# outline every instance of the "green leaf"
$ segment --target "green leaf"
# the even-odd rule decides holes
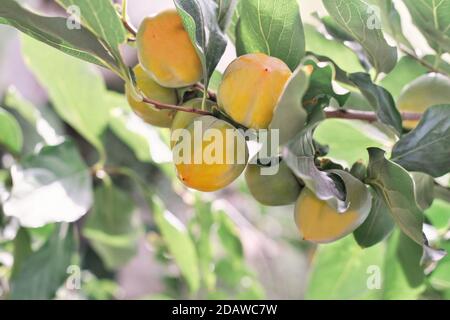
[[[357,243],[363,248],[368,248],[373,246],[377,244],[386,238],[392,231],[395,225],[389,210],[386,205],[384,201],[379,195],[372,191],[372,203],[371,210],[368,217],[360,227],[354,231],[354,237]]]
[[[405,235],[398,230],[389,238],[383,272],[384,276],[383,287],[383,299],[391,300],[406,299],[404,300],[417,299],[425,289],[425,285],[423,284],[424,276],[423,270],[420,266],[420,262],[422,255],[422,248],[412,241]]]
[[[241,2],[239,10],[240,14],[240,18],[236,30],[236,49],[239,56],[244,54],[260,52],[281,59],[294,71],[300,63],[305,53],[305,39],[298,1],[294,0],[275,0],[271,1],[259,0],[246,0]]]
[[[450,290],[450,256],[446,256],[443,260],[440,261],[436,268],[429,277],[430,282],[433,287],[439,290]],[[448,252],[450,252],[450,241],[447,240],[443,247]]]
[[[75,129],[98,150],[101,155],[105,152],[99,137],[107,126],[109,115],[109,106],[108,101],[105,97],[106,88],[104,82],[100,73],[86,64],[73,58],[61,54],[57,51],[29,38],[22,38],[22,50],[29,68],[31,69],[41,84],[47,89],[49,96],[58,115]],[[60,75],[63,69],[64,76]]]
[[[138,241],[142,233],[139,223],[134,214],[134,204],[131,196],[109,182],[98,186],[95,190],[94,205],[88,216],[87,220],[82,231],[84,236],[90,240],[90,244],[102,260],[107,268],[111,270],[116,270],[128,263],[137,253]]]
[[[439,105],[428,108],[417,127],[398,141],[394,147],[392,153],[392,160],[410,171],[417,171],[426,173],[434,177],[442,176],[450,171],[450,105]]]
[[[294,137],[297,133],[301,131],[305,125],[307,117],[307,113],[302,104],[303,96],[308,88],[309,82],[309,75],[304,71],[304,66],[300,65],[294,72],[288,81],[278,102],[271,122],[268,129],[278,130],[279,134],[279,142],[281,146]]]
[[[234,223],[230,218],[225,212],[221,211],[217,215],[216,219],[219,225],[217,232],[222,244],[230,256],[235,259],[242,260],[244,256],[244,252],[242,244],[239,235],[239,231]]]
[[[434,181],[433,177],[423,173],[417,172],[412,172],[411,174],[414,181],[414,187],[415,192],[416,200],[419,206],[422,210],[426,210],[432,205],[434,198]]]
[[[20,154],[23,144],[23,137],[22,132],[20,126],[14,117],[4,109],[0,108],[0,146],[6,147],[6,149],[14,154]]]
[[[203,82],[208,86],[210,78],[218,63],[225,51],[227,44],[225,36],[218,24],[218,5],[212,0],[206,0],[202,1],[196,0],[174,0],[175,5],[183,21],[184,26],[189,35],[191,40],[195,47],[202,63],[204,77]]]
[[[329,62],[324,62],[320,64],[316,58],[307,56],[301,64],[312,66],[313,70],[309,80],[309,87],[303,98],[303,104],[309,110],[313,109],[318,105],[323,105],[328,106],[330,102],[331,98],[333,98],[342,106],[345,104],[349,96],[349,93],[342,94],[336,93],[332,83],[336,77],[336,71],[333,64]]]
[[[409,49],[414,50],[411,44],[405,36],[403,32],[401,17],[396,8],[392,0],[369,0],[368,2],[374,6],[373,8],[380,11],[371,11],[376,14],[380,13],[381,24],[384,32],[390,35],[396,42],[405,46]]]
[[[314,12],[312,16],[322,23],[325,28],[327,33],[332,37],[342,42],[347,41],[352,42],[356,40],[352,37],[352,36],[339,26],[334,19],[330,16],[326,16],[320,17],[318,13]],[[335,42],[337,41],[332,41]]]
[[[405,86],[422,75],[426,74],[429,70],[423,66],[416,60],[407,56],[403,56],[399,61],[393,70],[388,74],[380,81],[380,85],[389,91],[395,100],[397,100],[401,92]]]
[[[71,263],[76,247],[73,231],[71,227],[67,225],[61,225],[54,233],[50,239],[37,251],[33,253],[24,261],[23,266],[19,271],[15,278],[11,280],[11,299],[23,300],[50,299],[54,298],[57,290],[61,286],[68,275],[67,269]]]
[[[376,299],[381,292],[375,288],[370,290],[368,285],[371,274],[371,267],[379,267],[382,263],[384,248],[380,245],[367,249],[362,249],[357,245],[352,237],[347,237],[331,244],[321,245],[317,250],[312,267],[312,271],[305,295],[305,299]]]
[[[394,129],[398,135],[401,135],[402,129],[402,119],[391,94],[384,88],[373,83],[370,78],[370,75],[365,73],[353,73],[348,78],[358,87],[369,102],[376,113],[379,120],[383,123]]]
[[[31,238],[26,228],[20,228],[17,233],[13,241],[14,245],[14,250],[13,254],[14,258],[14,262],[13,267],[11,273],[11,279],[16,278],[23,265],[24,261],[32,254],[31,242]]]
[[[66,9],[72,6],[77,6],[80,10],[80,16],[82,24],[91,30],[105,44],[110,48],[113,49],[115,54],[119,52],[118,47],[125,42],[127,38],[127,34],[114,5],[111,0],[55,0]]]
[[[369,4],[360,0],[348,0],[344,1],[338,0],[323,0],[323,3],[328,12],[334,19],[340,27],[353,37],[363,48],[370,62],[377,72],[381,72],[388,73],[394,68],[397,61],[397,53],[396,48],[389,46],[384,38],[381,29],[381,25],[378,29],[376,25],[370,25],[371,21],[377,23],[372,19],[376,18],[370,10]]]
[[[216,3],[218,7],[218,11],[217,16],[218,23],[222,31],[226,31],[231,22],[234,12],[237,6],[238,0],[214,0]]]
[[[404,2],[410,13],[415,24],[423,34],[432,48],[436,50],[438,53],[450,51],[450,15],[447,13],[450,12],[450,0],[442,0],[438,1],[434,0],[423,0],[419,1],[413,0],[405,0]]]
[[[153,197],[154,209],[154,216],[155,222],[162,235],[164,240],[168,247],[171,254],[185,279],[187,280],[191,293],[197,292],[200,286],[200,277],[197,253],[193,241],[182,222],[177,219],[172,213],[164,209],[163,205],[159,199]]]
[[[16,217],[22,226],[31,227],[39,227],[49,223],[60,222],[69,222],[76,221],[88,211],[92,203],[92,180],[89,168],[85,164],[73,142],[66,141],[58,145],[42,147],[37,153],[29,156],[18,164],[12,167],[12,176],[13,186],[10,196],[4,204],[5,215]]]
[[[316,27],[308,24],[304,24],[306,44],[306,50],[309,52],[313,52],[318,55],[327,56],[343,69],[348,72],[360,72],[364,70],[356,54],[350,48],[339,42],[327,38],[318,31]]]
[[[384,202],[400,229],[413,240],[420,245],[424,245],[424,238],[422,233],[423,215],[416,202],[414,191],[414,183],[411,177],[407,171],[395,163],[386,159],[384,150],[376,148],[368,148],[370,160],[368,168],[368,176],[366,182],[373,187],[377,194]]]
[[[106,50],[102,43],[87,29],[83,27],[71,30],[67,28],[67,19],[60,17],[45,17],[31,12],[23,8],[15,0],[2,0],[2,5],[0,9],[0,24],[7,24],[12,26],[24,33],[42,42],[77,58],[105,67],[109,67],[118,71],[118,67],[110,53]]]

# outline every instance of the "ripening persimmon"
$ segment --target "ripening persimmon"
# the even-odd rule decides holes
[[[130,91],[131,89],[126,84],[125,89],[128,102],[133,111],[146,122],[152,125],[160,127],[170,127],[176,112],[172,110],[159,110],[144,102],[136,100],[132,95]],[[136,84],[139,90],[148,98],[160,102],[170,104],[177,104],[177,92],[173,89],[162,87],[146,74],[140,65],[136,65],[133,70],[136,78]]]
[[[176,143],[173,148],[173,157],[179,179],[188,187],[201,191],[209,192],[219,190],[227,186],[240,176],[246,166],[248,159],[248,150],[244,136],[229,123],[211,116],[201,116],[194,119],[182,132],[189,135],[184,134],[176,139]]]
[[[404,88],[397,102],[397,105],[400,111],[411,112],[417,112],[422,113],[432,106],[442,104],[450,104],[450,78],[440,74],[431,73],[422,76],[413,81]],[[417,125],[419,121],[404,120],[403,122],[403,126],[408,129],[414,129]]]
[[[351,233],[363,223],[365,216],[363,216],[356,211],[349,209],[348,211],[340,213],[330,206],[327,202],[317,198],[313,192],[305,187],[296,203],[295,210],[295,221],[299,231],[304,240],[316,243],[328,243],[342,238]]]
[[[263,129],[268,127],[271,122],[275,108],[287,82],[292,74],[291,70],[284,62],[277,58],[260,53],[254,53],[240,56],[229,65],[224,74],[218,92],[218,104],[234,121],[246,127],[256,129]]]
[[[184,28],[182,21],[176,10],[169,10],[160,13],[153,17],[148,17],[144,19],[139,28],[136,39],[137,43],[139,61],[145,70],[161,85],[165,87],[176,88],[185,87],[194,84],[202,79],[202,65],[197,52],[190,39],[188,34]]]
[[[283,160],[278,166],[278,168],[273,167],[265,169],[271,169],[265,173],[262,171],[262,167],[256,164],[249,164],[245,173],[245,178],[250,192],[255,199],[262,204],[268,206],[280,206],[292,204],[297,200],[302,188],[301,185],[293,173]],[[272,169],[277,171],[273,174],[270,172]]]

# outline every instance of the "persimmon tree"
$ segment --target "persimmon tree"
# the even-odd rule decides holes
[[[449,258],[450,194],[450,63],[450,0],[433,1],[321,0],[328,15],[315,14],[316,25],[302,23],[302,0],[174,0],[175,8],[144,19],[137,28],[128,20],[126,0],[120,6],[108,0],[56,0],[57,5],[71,13],[75,7],[80,16],[50,16],[31,11],[14,0],[1,0],[0,22],[21,31],[23,60],[49,95],[51,118],[12,89],[5,94],[0,112],[0,230],[15,227],[14,236],[1,241],[3,250],[13,252],[13,265],[3,267],[5,295],[14,298],[53,298],[68,276],[68,267],[83,264],[87,246],[100,259],[105,270],[115,272],[135,256],[139,239],[151,229],[151,240],[163,264],[169,255],[177,264],[183,279],[180,286],[168,291],[168,296],[264,298],[263,290],[245,260],[237,225],[225,210],[215,208],[208,193],[226,188],[242,175],[246,194],[262,206],[284,206],[292,214],[298,241],[319,244],[306,297],[313,298],[417,298],[423,295],[450,298]],[[179,192],[188,186],[195,195],[195,214],[186,226],[165,208],[171,205],[160,194],[159,178]],[[423,56],[404,32],[397,5],[407,11],[433,53]],[[222,142],[213,152],[216,162],[183,163],[178,158],[204,152],[213,140]],[[268,155],[250,154],[247,144],[275,131]],[[99,70],[107,69],[123,81],[123,90],[118,93],[107,88]],[[373,265],[381,268],[382,286],[371,289],[366,278]],[[217,67],[228,46],[234,46],[237,56],[222,72]],[[135,48],[138,65],[127,65],[121,54],[124,46]],[[143,202],[150,211],[152,223],[146,223],[134,213]],[[226,258],[218,259],[210,240],[216,231]],[[180,130],[193,134],[199,124],[202,141],[173,135]],[[84,290],[86,297],[105,297],[92,287]],[[224,162],[241,151],[243,162]],[[164,164],[170,147],[174,164]],[[205,139],[206,130],[216,129],[214,138]],[[344,273],[343,277],[331,291],[328,285]],[[214,200],[224,196],[220,193],[213,193]],[[244,278],[251,282],[242,288]]]

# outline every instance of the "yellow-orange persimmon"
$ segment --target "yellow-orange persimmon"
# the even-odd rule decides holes
[[[151,78],[147,74],[139,64],[133,69],[136,79],[136,84],[139,90],[148,98],[160,102],[168,104],[177,104],[177,92],[173,89],[162,87]],[[146,122],[155,126],[162,127],[170,127],[175,113],[173,110],[159,110],[153,107],[149,104],[135,99],[131,93],[131,90],[127,84],[125,89],[128,102],[134,112]]]
[[[244,136],[229,123],[211,116],[202,116],[197,118],[185,129],[190,135],[180,137],[173,148],[173,158],[177,171],[178,178],[188,187],[201,191],[208,192],[219,190],[227,186],[240,176],[245,168],[248,158],[248,152]]]
[[[309,241],[316,243],[326,243],[334,241],[344,237],[354,231],[363,221],[362,217],[357,211],[351,210],[342,213],[338,212],[325,201],[321,200],[309,189],[305,188],[301,193],[297,201],[295,208],[295,221],[303,239]]]
[[[220,107],[236,122],[250,128],[259,129],[267,128],[272,120],[274,111],[285,86],[292,73],[288,66],[280,59],[260,53],[241,55],[229,65],[224,74],[218,92],[218,102]]]
[[[188,34],[185,30],[181,19],[176,10],[167,10],[153,17],[148,17],[144,19],[139,28],[137,36],[137,44],[139,61],[145,70],[161,85],[167,87],[176,88],[188,86],[197,83],[202,77],[202,65],[199,57],[190,39]]]

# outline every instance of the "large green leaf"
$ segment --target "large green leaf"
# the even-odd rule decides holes
[[[49,299],[54,298],[57,289],[61,286],[68,275],[67,269],[71,263],[73,255],[75,254],[76,244],[72,228],[67,225],[60,225],[54,232],[50,239],[37,251],[31,254],[23,263],[17,274],[11,281],[11,298],[23,300],[40,299]]]
[[[218,9],[217,18],[220,28],[224,31],[226,31],[231,22],[232,18],[238,2],[238,0],[213,0],[217,3]]]
[[[200,276],[197,252],[193,241],[182,222],[171,213],[164,209],[163,205],[159,199],[155,198],[153,199],[154,207],[154,216],[155,222],[162,235],[164,240],[168,247],[171,254],[175,260],[177,265],[188,284],[191,292],[194,293],[198,291],[200,284]]]
[[[214,0],[174,0],[175,5],[183,21],[184,26],[190,37],[199,55],[203,66],[204,80],[205,84],[209,85],[209,79],[225,51],[227,44],[225,36],[219,25],[218,20],[219,9]]]
[[[402,119],[391,94],[384,88],[373,83],[370,78],[370,75],[365,73],[354,73],[349,76],[349,78],[361,91],[361,92],[366,98],[376,113],[379,120],[392,128],[396,131],[397,135],[401,135],[402,129]]]
[[[431,285],[435,288],[439,290],[450,290],[450,256],[446,256],[442,261],[440,261],[436,268],[432,273],[429,278]],[[450,241],[447,240],[443,246],[449,253],[450,250]]]
[[[423,249],[401,232],[398,229],[390,238],[388,242],[388,246],[385,258],[383,274],[384,276],[382,298],[390,300],[405,299],[417,299],[425,289],[424,280],[424,272],[420,264]]]
[[[92,203],[92,180],[90,172],[80,155],[74,143],[66,141],[58,145],[44,147],[36,153],[26,158],[12,168],[12,175],[13,187],[10,196],[4,205],[5,215],[16,217],[22,226],[31,227],[39,227],[49,223],[58,222],[69,222],[76,221],[88,211]]]
[[[92,32],[83,27],[71,30],[67,28],[67,19],[60,17],[45,17],[31,12],[23,8],[15,0],[2,0],[2,4],[0,8],[0,23],[10,25],[30,36],[77,58],[105,67],[109,67],[118,71],[118,67],[114,59]]]
[[[309,75],[305,72],[304,67],[300,65],[295,71],[287,83],[279,100],[271,122],[268,129],[278,130],[279,134],[279,141],[280,145],[284,144],[294,137],[297,133],[301,131],[305,125],[307,117],[307,113],[302,104],[304,94],[308,88],[309,82]]]
[[[402,23],[400,15],[395,6],[394,1],[390,0],[369,0],[367,1],[375,7],[372,8],[379,10],[380,18],[383,31],[390,35],[396,42],[405,46],[410,49],[414,49],[408,40],[403,33]],[[373,13],[377,14],[378,12],[372,10]]]
[[[4,146],[9,151],[15,154],[19,154],[21,152],[23,143],[23,137],[22,132],[20,126],[14,117],[4,109],[0,108],[0,146]]]
[[[394,68],[397,61],[397,52],[395,48],[389,46],[383,36],[381,29],[376,26],[369,26],[369,22],[374,18],[370,10],[369,4],[361,0],[323,0],[323,4],[329,13],[341,27],[357,41],[364,49],[370,62],[377,72],[381,72],[388,73]]]
[[[363,248],[368,248],[373,246],[377,244],[386,238],[390,234],[394,227],[394,222],[386,205],[383,199],[381,199],[379,195],[372,191],[372,203],[371,210],[368,217],[364,222],[359,228],[355,230],[354,235],[355,239],[359,245]]]
[[[450,0],[403,0],[410,13],[415,24],[423,34],[432,48],[440,53],[449,52],[450,50],[450,15],[447,13],[450,12]]]
[[[312,272],[306,292],[305,299],[375,299],[380,295],[380,290],[375,287],[368,286],[373,267],[381,268],[384,250],[383,246],[379,245],[368,249],[362,249],[357,245],[352,237],[347,237],[331,244],[321,245],[318,249],[312,267]]]
[[[400,139],[394,147],[392,153],[392,160],[399,164],[410,171],[418,171],[427,173],[435,177],[442,176],[450,171],[450,105],[434,106],[428,109],[423,116],[418,126],[412,131]]]
[[[24,262],[32,253],[31,242],[31,238],[29,233],[26,228],[20,228],[17,232],[16,236],[13,241],[14,247],[13,255],[14,257],[14,262],[13,267],[11,271],[11,279],[14,279],[17,275],[22,267]]]
[[[109,106],[108,101],[105,97],[106,88],[103,79],[99,72],[88,65],[71,57],[63,55],[57,51],[38,42],[30,38],[23,38],[22,45],[22,50],[29,68],[33,71],[40,83],[47,89],[49,96],[58,115],[75,129],[87,140],[103,155],[104,149],[99,137],[106,127],[109,116]]]
[[[131,196],[109,182],[106,182],[95,189],[94,205],[88,216],[87,220],[83,228],[83,234],[90,242],[93,248],[101,258],[105,265],[108,269],[115,270],[123,266],[131,260],[135,255],[137,251],[138,241],[142,231],[139,226],[139,222],[134,214],[134,204]]]
[[[236,47],[238,56],[249,53],[261,52],[271,56],[276,57],[282,60],[294,71],[300,63],[305,53],[305,43],[303,26],[300,14],[299,4],[297,0],[275,0],[271,1],[259,0],[246,0],[241,2],[239,10],[240,16],[236,31]]]
[[[447,230],[450,226],[450,203],[439,199],[436,199],[431,207],[427,209],[425,213],[427,217],[434,227],[440,231]]]
[[[407,171],[395,163],[386,159],[384,150],[376,148],[369,148],[369,154],[370,160],[368,168],[368,176],[366,182],[373,187],[376,192],[383,201],[401,230],[413,240],[420,245],[424,245],[424,239],[422,231],[423,219],[423,215],[416,202],[414,190],[414,183],[411,177]]]

